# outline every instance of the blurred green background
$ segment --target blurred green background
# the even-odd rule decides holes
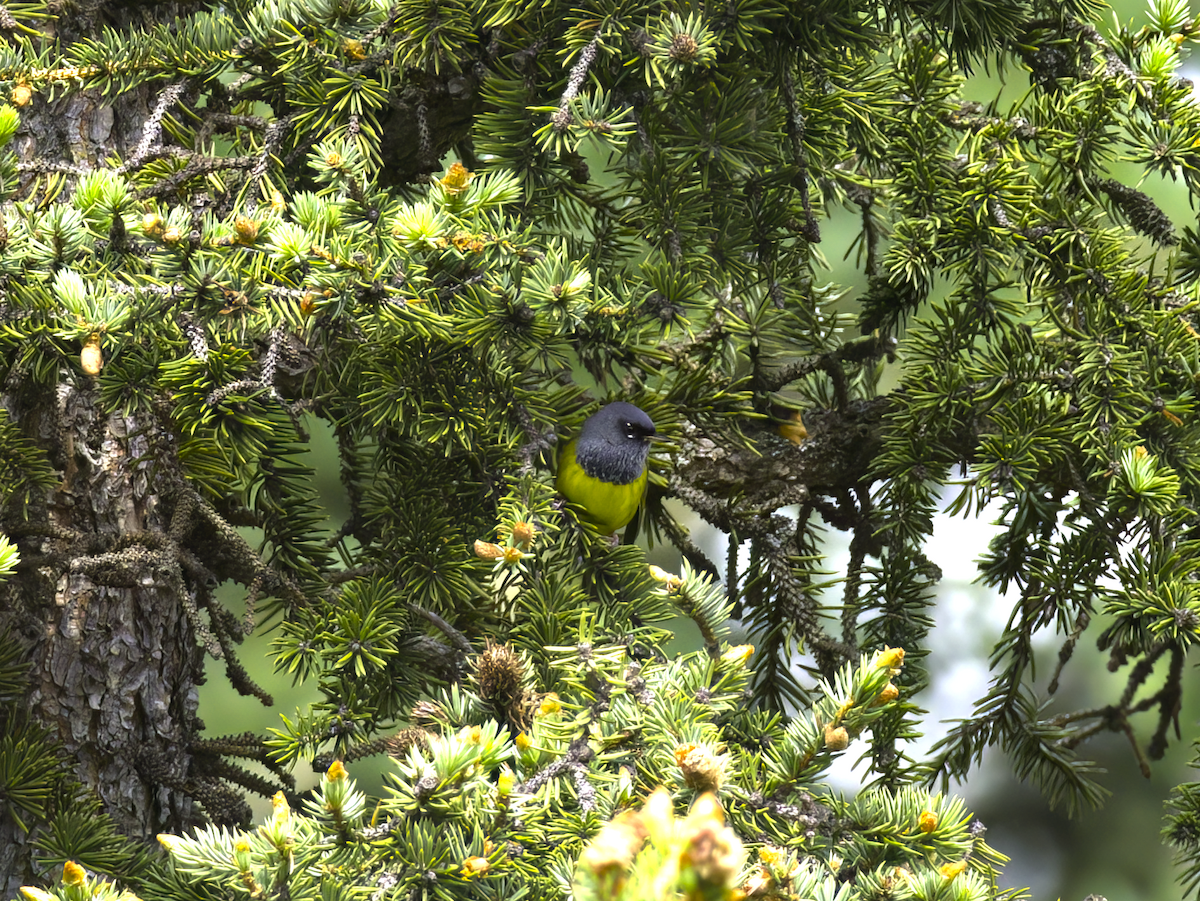
[[[1072,821],[1050,809],[1034,787],[1015,781],[1003,755],[992,752],[966,783],[952,786],[989,830],[988,842],[1011,858],[1002,885],[1031,888],[1033,898],[1081,901],[1088,895],[1144,901],[1174,901],[1181,896],[1169,850],[1160,843],[1163,804],[1173,786],[1195,774],[1186,767],[1193,751],[1187,742],[1176,742],[1144,780],[1125,737],[1106,733],[1079,751],[1108,770],[1103,782],[1113,793],[1104,807]],[[928,554],[944,571],[928,662],[934,686],[916,702],[929,710],[924,748],[945,733],[943,721],[967,716],[988,686],[987,657],[1009,616],[1010,601],[975,583],[975,564],[993,531],[987,511],[976,519],[940,517]],[[274,707],[265,709],[256,699],[238,696],[225,678],[220,661],[209,661],[209,679],[200,690],[200,712],[210,736],[250,731],[262,733],[316,698],[314,690],[272,670],[270,634],[254,634],[239,651],[251,676],[274,695]],[[1103,657],[1082,643],[1058,693],[1054,710],[1063,711],[1100,706],[1120,695],[1126,673],[1109,674]],[[865,286],[851,259],[842,259],[858,229],[858,216],[840,210],[823,226],[821,250],[830,263],[829,280],[850,289],[842,303],[851,311]],[[332,434],[321,422],[310,419],[310,457],[332,530],[348,515]],[[1000,98],[1002,112],[1029,87],[1025,71],[1013,67],[1000,74],[994,69],[971,76],[964,96],[984,104]],[[1141,185],[1180,227],[1196,217],[1181,185],[1152,175]],[[1118,0],[1100,21],[1102,33],[1110,28],[1114,17],[1139,27],[1146,21],[1144,2]],[[386,757],[356,762],[350,770],[368,792],[380,792]],[[853,745],[830,779],[836,789],[853,794],[860,781],[850,765],[856,755]],[[845,536],[830,532],[826,541],[827,569],[842,573],[848,557]],[[1038,688],[1043,693],[1061,642],[1052,634],[1043,636]],[[725,558],[724,538],[696,521],[693,535],[717,560]],[[1195,696],[1186,695],[1181,719],[1186,737],[1200,716]],[[681,623],[674,650],[691,650],[700,644],[693,626]],[[666,569],[679,570],[678,556],[656,547],[651,559]],[[1117,164],[1112,175],[1135,185],[1141,174],[1131,164]],[[1200,77],[1200,51],[1185,62],[1184,77]],[[221,598],[238,613],[243,599],[230,589]],[[295,774],[301,787],[315,783],[315,774],[301,770]],[[256,814],[269,812],[269,801],[257,799]],[[1147,718],[1140,739],[1146,740],[1154,724]],[[257,545],[259,536],[246,529],[246,538]]]

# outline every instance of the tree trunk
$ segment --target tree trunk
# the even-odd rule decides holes
[[[55,389],[33,384],[11,364],[0,388],[0,402],[24,434],[44,449],[63,480],[52,492],[25,510],[6,511],[0,528],[14,539],[22,554],[21,573],[0,584],[0,628],[28,649],[28,690],[18,715],[46,728],[60,743],[82,785],[95,791],[120,830],[140,836],[183,827],[197,821],[194,802],[173,790],[186,780],[192,765],[191,740],[198,731],[196,685],[203,677],[202,654],[186,609],[189,586],[178,565],[156,549],[167,536],[171,505],[162,497],[162,467],[155,464],[148,436],[162,436],[160,425],[102,413],[97,386],[73,360],[61,369]],[[143,85],[109,101],[93,91],[50,101],[37,92],[21,110],[22,125],[13,145],[22,163],[22,191],[31,190],[41,172],[80,172],[96,166],[112,153],[125,154],[142,136],[142,126],[153,102],[152,92]],[[157,4],[152,8],[123,3],[92,3],[51,26],[63,40],[149,16],[168,21],[186,8],[178,4]],[[30,838],[0,804],[0,892],[14,898],[18,887],[42,879],[32,868]],[[0,313],[7,305],[0,285]]]
[[[150,549],[169,529],[161,496],[156,492],[146,431],[120,415],[104,417],[98,411],[98,391],[90,385],[71,385],[69,372],[58,389],[57,421],[38,421],[40,437],[58,439],[53,458],[64,480],[23,527],[13,521],[5,524],[19,539],[26,576],[0,584],[0,633],[7,627],[30,643],[29,715],[52,732],[74,763],[77,779],[97,792],[120,830],[137,836],[178,829],[196,820],[191,801],[168,790],[167,785],[183,783],[189,775],[191,739],[198,732],[196,683],[203,675],[202,658],[184,607],[187,589],[176,563]],[[25,838],[12,819],[0,819],[0,862],[6,897],[33,876],[21,848]]]

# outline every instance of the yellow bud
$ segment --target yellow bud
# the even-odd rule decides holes
[[[521,521],[513,523],[511,530],[512,538],[517,545],[523,548],[528,548],[536,536],[538,531],[534,525],[528,522]]]
[[[273,818],[276,823],[286,822],[290,815],[290,808],[283,791],[277,791],[274,795],[271,800],[273,811]]]
[[[363,60],[366,56],[365,50],[361,41],[354,39],[347,39],[342,46],[343,52],[352,59],[357,60]]]
[[[659,786],[647,798],[639,814],[647,833],[657,845],[664,846],[665,842],[670,841],[675,829],[674,802],[669,792],[663,786]]]
[[[741,869],[746,855],[742,843],[733,830],[726,826],[722,807],[714,794],[707,792],[697,799],[681,826],[679,836],[684,841],[684,850],[681,857],[702,881],[715,885],[727,885]]]
[[[905,654],[904,649],[899,647],[893,648],[885,646],[882,650],[875,652],[872,663],[875,669],[897,669],[902,666]]]
[[[237,216],[235,220],[234,227],[238,242],[244,245],[251,245],[256,241],[259,231],[259,222],[246,216]]]
[[[468,725],[459,730],[458,736],[469,743],[474,744],[480,744],[482,733],[481,727],[477,725]]]
[[[766,866],[776,868],[786,861],[787,853],[784,849],[770,845],[765,845],[758,850],[759,861]]]
[[[843,861],[842,856],[832,852],[828,859],[828,864],[832,872],[837,873],[841,868]]]
[[[939,867],[939,872],[948,880],[952,880],[958,875],[965,871],[968,865],[966,860],[959,861],[945,864]]]
[[[154,238],[158,238],[162,236],[164,227],[164,221],[159,213],[151,211],[144,214],[142,218],[142,227],[143,231],[146,235]]]
[[[176,243],[182,238],[182,234],[177,227],[172,226],[166,228],[162,234],[162,239],[165,243],[172,244]]]
[[[521,732],[515,737],[514,742],[519,752],[523,753],[528,751],[532,746],[532,741],[528,735],[524,732]]]
[[[343,764],[340,760],[335,760],[328,769],[325,775],[327,781],[337,781],[346,779],[348,775],[347,771]]]
[[[506,564],[512,565],[517,563],[527,555],[516,547],[504,547],[502,554],[503,559]]]
[[[446,175],[439,181],[446,193],[453,196],[461,193],[467,188],[473,176],[461,163],[455,162],[450,167]]]
[[[656,581],[664,584],[668,591],[674,591],[679,589],[683,584],[682,579],[678,576],[670,573],[660,567],[653,564],[649,566],[649,575]]]
[[[474,553],[482,559],[491,560],[495,560],[504,557],[504,549],[496,544],[482,541],[477,539],[474,543]]]
[[[722,758],[703,745],[690,743],[676,747],[674,754],[686,785],[695,791],[714,792],[719,790],[725,778],[725,767]]]
[[[251,847],[249,841],[244,838],[239,838],[234,842],[233,847],[232,862],[239,871],[244,874],[249,873],[252,863]]]
[[[712,820],[724,823],[724,814],[722,806],[716,795],[712,793],[705,793],[696,799],[686,818],[687,821],[700,820]]]
[[[67,860],[64,865],[61,882],[65,885],[78,887],[85,885],[87,879],[85,870],[80,865],[73,861]]]
[[[476,236],[468,233],[457,233],[450,239],[454,247],[461,252],[478,253],[483,251],[485,247],[484,243]]]
[[[16,85],[12,91],[11,98],[14,105],[18,107],[23,107],[29,104],[32,98],[32,89],[28,83],[22,82]]]
[[[82,347],[80,357],[80,365],[84,372],[93,377],[99,375],[103,367],[103,357],[101,349],[101,342],[99,333],[93,333],[87,338]]]
[[[510,794],[516,785],[516,777],[512,769],[506,765],[502,769],[497,779],[497,788],[498,794],[504,797]]]
[[[721,658],[721,663],[723,666],[740,668],[744,667],[755,651],[754,645],[744,644],[731,647],[722,653]]]
[[[849,734],[845,727],[838,727],[826,726],[824,733],[824,745],[827,750],[834,751],[841,751],[846,749],[850,742]]]
[[[879,706],[896,700],[899,696],[899,690],[894,683],[889,682],[880,692],[872,706]]]
[[[808,436],[807,430],[802,421],[799,411],[792,413],[787,420],[778,424],[775,429],[779,435],[794,444],[798,445],[804,442]]]
[[[938,825],[938,818],[936,813],[927,810],[920,813],[918,820],[918,827],[920,831],[927,834],[935,831]]]
[[[476,856],[472,856],[463,861],[462,874],[464,878],[470,878],[486,874],[490,868],[490,862],[485,858]]]
[[[649,832],[645,818],[640,812],[624,811],[605,824],[584,850],[579,859],[578,865],[599,877],[605,877],[614,891],[609,896],[617,897],[620,887],[624,884],[626,876],[625,872],[641,849]]]
[[[325,156],[324,163],[330,168],[336,169],[341,167],[343,163],[343,158],[339,153],[332,151]]]
[[[682,763],[682,760],[697,747],[693,742],[687,745],[677,746],[674,752],[677,764]]]
[[[559,712],[562,708],[561,702],[557,693],[551,692],[544,696],[539,705],[538,714],[543,716]]]
[[[789,423],[778,425],[777,430],[781,437],[796,445],[800,445],[807,439],[808,435],[806,428],[802,425]]]
[[[276,189],[272,189],[270,199],[270,208],[273,214],[280,215],[286,210],[286,204],[282,194]]]
[[[56,901],[55,896],[48,892],[40,888],[31,886],[22,886],[19,890],[20,894],[28,901]]]
[[[171,852],[183,846],[184,840],[179,837],[172,834],[161,833],[156,836],[157,840],[162,847],[169,852]]]

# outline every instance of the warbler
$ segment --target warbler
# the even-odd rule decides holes
[[[556,487],[569,501],[582,509],[587,520],[593,523],[605,534],[613,533],[625,526],[634,516],[644,497],[647,481],[647,461],[651,440],[656,434],[654,423],[644,411],[630,403],[614,402],[603,407],[584,422],[579,436],[568,442],[559,455]]]

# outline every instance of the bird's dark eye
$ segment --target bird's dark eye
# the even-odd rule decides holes
[[[629,439],[635,439],[637,436],[636,432],[632,423],[627,422],[624,423],[626,436]]]

